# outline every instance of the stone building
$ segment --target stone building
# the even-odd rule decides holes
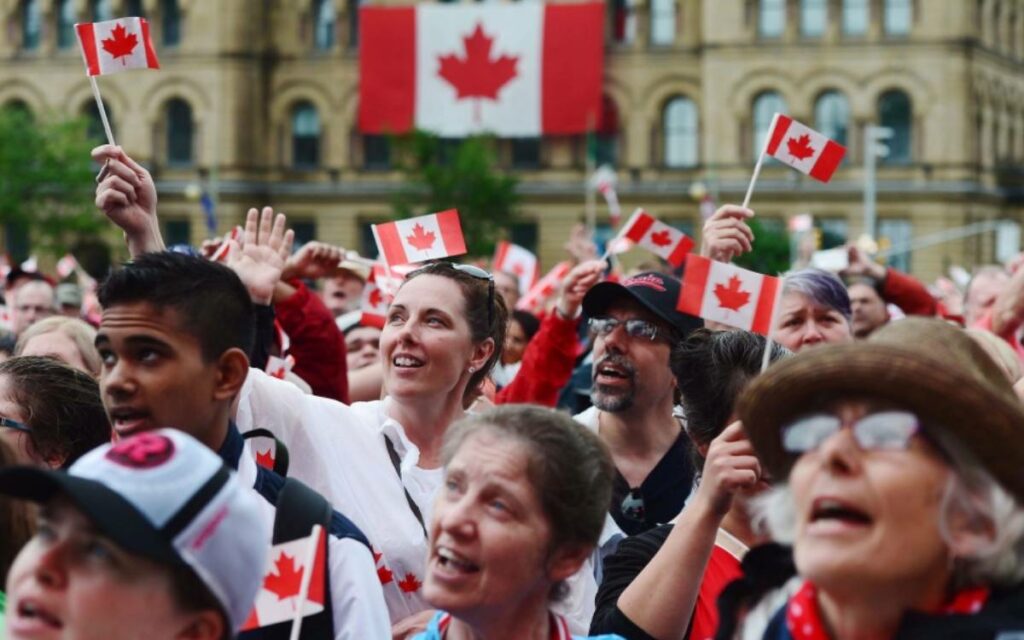
[[[895,129],[877,173],[879,234],[895,244],[979,221],[1021,218],[1024,174],[1024,0],[608,0],[605,112],[597,126],[597,160],[615,165],[624,211],[639,205],[685,230],[699,230],[701,219],[695,194],[705,187],[719,202],[741,202],[762,137],[774,111],[782,111],[848,145],[848,158],[829,185],[821,185],[780,165],[765,165],[751,204],[767,225],[780,224],[790,215],[811,211],[830,237],[857,237],[863,230],[864,127],[876,123]],[[197,192],[213,189],[221,229],[238,222],[248,206],[268,204],[289,214],[301,239],[314,237],[369,252],[367,224],[385,218],[399,176],[391,169],[389,140],[356,131],[359,76],[357,0],[0,0],[0,105],[17,103],[35,113],[96,114],[72,29],[73,22],[142,14],[150,20],[162,70],[104,76],[99,81],[119,144],[151,168],[157,180],[166,235],[170,240],[197,242],[207,233]],[[521,179],[523,223],[511,231],[514,239],[536,246],[546,266],[558,259],[569,228],[584,215],[588,144],[583,136],[500,141],[500,160]],[[994,232],[929,247],[894,259],[897,264],[930,279],[949,263],[974,264],[994,259]]]

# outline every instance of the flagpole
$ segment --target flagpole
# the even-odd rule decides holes
[[[297,608],[291,629],[290,640],[298,640],[304,615],[304,608],[308,597],[313,569],[323,531],[321,525],[313,525],[310,544],[304,559],[303,570],[297,602]],[[331,606],[330,602],[325,602],[323,606]]]
[[[755,166],[754,171],[742,204],[742,208],[748,208],[752,193],[760,173],[767,150],[769,142],[777,125],[780,114],[775,113],[762,147]]]
[[[785,275],[780,273],[778,284],[775,295],[766,343],[761,365],[762,374],[768,367],[771,361],[771,353],[773,349],[774,343],[772,336],[775,327],[780,306],[781,297],[785,282]]]
[[[95,76],[89,76],[90,83],[107,140],[110,145],[114,147],[115,143],[109,122]]]

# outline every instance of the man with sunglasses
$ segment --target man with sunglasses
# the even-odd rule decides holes
[[[689,441],[674,413],[675,384],[669,365],[670,348],[703,323],[698,319],[675,310],[681,287],[679,279],[657,272],[644,272],[618,283],[604,282],[593,287],[582,300],[593,336],[592,407],[575,418],[596,431],[611,451],[617,469],[610,514],[620,529],[628,535],[635,535],[672,519],[682,508],[692,486],[694,471],[690,460]]]

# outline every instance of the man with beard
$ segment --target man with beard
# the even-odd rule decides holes
[[[596,432],[610,449],[617,470],[610,513],[618,527],[628,535],[635,535],[669,521],[680,512],[692,486],[694,472],[691,460],[689,440],[673,412],[675,401],[675,383],[668,365],[671,347],[702,324],[700,320],[675,310],[681,287],[679,280],[659,272],[643,272],[620,283],[606,282],[594,286],[584,297],[583,308],[588,317],[594,340],[591,399],[594,406],[575,417]]]

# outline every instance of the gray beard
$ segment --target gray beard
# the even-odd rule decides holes
[[[592,390],[591,396],[591,400],[594,406],[600,410],[612,413],[616,413],[628,410],[634,405],[634,393],[632,389],[624,393],[607,393],[602,389],[601,385],[595,384]]]

